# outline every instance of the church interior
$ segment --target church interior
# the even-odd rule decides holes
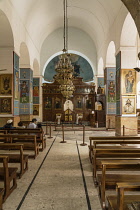
[[[45,0],[0,0],[0,210],[26,210],[72,210],[101,210],[136,210],[140,209],[140,164],[139,160],[140,152],[140,39],[140,0],[134,0]],[[21,131],[19,127],[19,121],[23,126]],[[8,123],[13,127],[5,128]],[[33,127],[27,128],[32,123]]]

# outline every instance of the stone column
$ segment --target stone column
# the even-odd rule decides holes
[[[137,72],[133,69],[135,65],[136,62],[133,49],[128,49],[122,48],[120,52],[116,55],[116,103],[117,111],[115,121],[116,125],[115,126],[115,134],[116,136],[125,135],[137,135],[138,124],[138,120],[136,114],[136,97],[137,89],[136,91],[137,79]],[[127,60],[131,58],[131,62]],[[129,64],[129,69],[128,67]]]

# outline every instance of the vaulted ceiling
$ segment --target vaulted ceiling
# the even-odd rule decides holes
[[[73,27],[78,28],[84,31],[91,37],[97,48],[103,43],[107,36],[109,31],[117,16],[122,7],[123,7],[125,11],[125,7],[121,0],[68,0],[68,12],[69,26]],[[40,48],[43,42],[46,38],[50,34],[57,29],[63,27],[63,0],[10,0],[12,5],[13,5],[25,26],[32,39],[38,48]]]

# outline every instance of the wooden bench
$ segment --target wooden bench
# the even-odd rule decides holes
[[[131,182],[135,180],[138,181],[140,181],[140,177],[139,175],[125,174],[118,174],[117,171],[119,169],[126,171],[127,170],[132,171],[130,170],[136,171],[140,171],[140,160],[103,160],[105,161],[101,161],[102,169],[102,173],[97,175],[97,180],[99,188],[99,194],[101,199],[101,203],[104,210],[105,208],[105,195],[106,189],[111,189],[116,187],[116,183],[119,182]],[[111,169],[114,169],[115,171],[115,173],[113,174],[106,171]]]
[[[140,148],[140,140],[124,140],[126,141],[122,140],[109,140],[105,141],[101,140],[98,140],[93,142],[92,150],[90,156],[90,158],[91,164],[94,157],[93,156],[93,152],[94,148],[105,149],[112,149],[127,148]]]
[[[45,149],[46,145],[46,138],[44,137],[43,130],[39,128],[34,129],[26,128],[25,129],[17,128],[10,129],[4,128],[6,129],[0,130],[2,131],[0,132],[5,131],[7,135],[8,133],[13,134],[25,134],[32,135],[36,135],[37,142],[41,144],[41,151],[43,151]]]
[[[4,189],[5,188],[0,188],[0,210],[2,210],[3,199]]]
[[[20,168],[19,177],[20,179],[24,173],[28,170],[28,156],[27,154],[23,154],[23,147],[24,145],[23,144],[11,143],[13,144],[9,143],[0,143],[0,150],[13,150],[11,151],[15,150],[13,151],[17,150],[16,151],[18,150],[19,151],[18,154],[7,153],[5,154],[6,153],[2,154],[9,157],[9,163],[18,163],[20,164]]]
[[[90,145],[88,146],[89,150],[89,158],[92,163],[92,154],[94,146],[94,143],[92,142],[100,140],[105,142],[108,141],[114,141],[119,140],[124,141],[124,145],[125,143],[125,141],[128,140],[140,140],[140,136],[104,136],[106,137],[100,136],[98,136],[94,137],[89,137]]]
[[[8,156],[0,155],[0,162],[4,163],[3,164],[3,167],[0,167],[0,182],[3,182],[4,184],[4,188],[3,203],[7,198],[13,191],[17,186],[16,177],[17,179],[17,168],[12,167],[8,167],[8,163],[9,159]],[[11,184],[12,182],[12,186]]]
[[[22,143],[24,146],[24,150],[32,150],[34,151],[34,155],[29,155],[29,157],[31,157],[36,158],[36,157],[39,153],[39,144],[36,139],[36,135],[25,135],[21,134],[23,135],[15,134],[3,134],[5,135],[0,135],[0,137],[4,138],[5,139],[5,143]]]
[[[131,195],[132,194],[128,195],[125,195],[125,192],[128,191],[140,191],[140,181],[138,184],[137,182],[129,183],[123,182],[125,183],[118,183],[116,184],[117,190],[117,195],[115,195],[107,196],[108,206],[108,210],[128,210],[127,206],[134,202],[139,201],[140,203],[140,194],[138,195],[133,195],[135,194]],[[139,210],[140,208],[137,208],[137,210]]]
[[[93,150],[94,155],[93,162],[93,177],[95,185],[97,182],[96,178],[97,176],[97,169],[101,166],[100,161],[106,159],[133,159],[140,158],[140,149],[128,148],[124,149],[126,148],[112,149],[97,149],[97,148]]]

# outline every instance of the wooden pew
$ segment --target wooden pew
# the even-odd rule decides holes
[[[18,154],[7,153],[5,154],[6,153],[2,154],[9,157],[9,163],[18,163],[20,164],[20,168],[19,177],[20,179],[24,173],[28,170],[28,156],[27,154],[23,154],[23,147],[24,145],[23,144],[11,143],[13,144],[9,143],[0,143],[0,150],[13,150],[11,151],[15,150],[13,151],[17,150],[16,151],[18,150]]]
[[[39,153],[39,144],[36,140],[36,135],[25,135],[21,134],[23,135],[15,134],[3,134],[5,135],[0,135],[0,137],[5,138],[5,143],[22,143],[24,146],[24,150],[32,150],[34,151],[34,155],[29,155],[29,157],[31,157],[36,158]]]
[[[39,128],[34,129],[26,128],[25,129],[17,128],[10,129],[4,128],[6,129],[1,130],[1,132],[4,131],[6,131],[6,134],[10,133],[11,134],[25,134],[32,135],[36,135],[37,142],[41,144],[41,151],[43,151],[45,149],[46,145],[46,138],[44,137],[43,130]]]
[[[124,149],[126,148],[112,149],[97,149],[97,148],[93,150],[93,156],[94,154],[93,163],[93,177],[95,185],[97,182],[97,178],[96,180],[97,175],[97,171],[99,165],[100,167],[100,160],[107,159],[133,159],[140,158],[140,149],[128,148]]]
[[[107,141],[114,141],[119,140],[124,141],[124,145],[125,143],[125,141],[128,140],[140,140],[140,136],[104,136],[106,137],[101,136],[98,136],[94,137],[89,137],[90,145],[88,146],[89,150],[89,158],[92,163],[92,155],[93,149],[94,147],[93,142],[99,140],[106,142]]]
[[[105,160],[101,161],[102,169],[102,173],[97,175],[97,180],[99,188],[99,194],[101,199],[101,203],[104,210],[105,208],[105,195],[106,189],[111,189],[116,187],[116,183],[119,182],[131,182],[135,180],[140,182],[140,177],[139,175],[125,174],[119,174],[118,175],[117,170],[121,170],[120,169],[124,171],[127,170],[132,171],[130,170],[136,171],[140,171],[140,160],[136,160],[138,159],[134,160]],[[110,175],[109,171],[107,174],[107,170],[114,169],[115,171],[115,173],[113,174],[111,173]]]
[[[2,210],[3,199],[4,189],[5,188],[0,188],[0,210]]]
[[[123,182],[125,183],[118,183],[116,184],[117,190],[117,195],[107,196],[108,206],[108,210],[128,210],[127,205],[136,201],[139,201],[140,203],[140,194],[138,195],[125,195],[125,192],[128,191],[140,191],[140,181],[138,184],[137,182],[129,183]]]
[[[93,156],[93,152],[94,148],[105,149],[112,149],[127,148],[140,148],[140,140],[125,140],[125,143],[124,140],[109,140],[105,141],[101,140],[98,140],[93,142],[92,150],[90,156],[91,162],[91,164],[94,157]]]
[[[17,186],[16,177],[17,179],[16,173],[17,175],[17,168],[12,167],[8,167],[8,160],[9,160],[8,156],[0,155],[0,162],[4,163],[3,164],[3,167],[0,167],[0,181],[4,183],[4,188],[3,203],[7,198],[13,191]],[[13,183],[12,185],[11,187],[11,183]]]

